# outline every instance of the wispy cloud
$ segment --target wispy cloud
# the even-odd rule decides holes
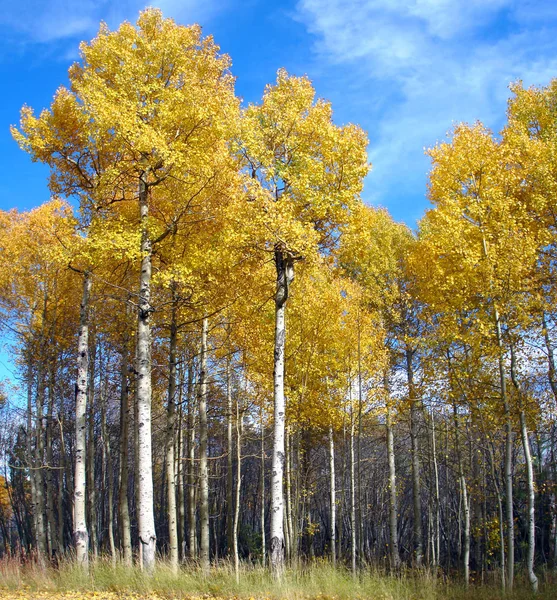
[[[297,17],[315,37],[314,49],[320,61],[341,67],[346,78],[350,72],[360,81],[359,93],[369,96],[379,94],[389,98],[389,104],[379,103],[377,111],[370,100],[370,110],[361,120],[370,132],[374,170],[367,187],[368,199],[389,206],[400,218],[404,211],[410,220],[417,218],[424,208],[425,178],[429,163],[423,154],[423,146],[430,146],[443,137],[455,122],[481,120],[494,129],[499,128],[504,118],[505,103],[509,95],[508,83],[521,78],[527,83],[544,83],[557,74],[557,22],[551,18],[557,16],[557,7],[550,1],[527,2],[515,0],[417,0],[411,3],[403,0],[300,0],[297,6]]]
[[[67,40],[72,40],[94,35],[101,20],[106,21],[111,27],[115,27],[124,20],[136,20],[139,11],[147,6],[156,6],[161,8],[166,16],[170,16],[186,23],[209,19],[228,5],[227,0],[203,0],[155,0],[148,2],[137,0],[121,0],[117,2],[110,0],[39,0],[22,0],[5,3],[0,12],[0,27],[21,43],[34,43],[45,44]]]

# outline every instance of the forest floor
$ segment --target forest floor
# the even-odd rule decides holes
[[[239,585],[231,568],[226,565],[214,568],[207,575],[195,567],[183,567],[177,575],[161,562],[152,576],[147,576],[136,568],[128,568],[100,560],[93,564],[89,575],[84,574],[75,564],[68,562],[55,569],[42,567],[33,562],[22,565],[18,560],[0,560],[0,600],[201,600],[212,599],[233,600],[436,600],[525,600],[529,598],[552,600],[557,599],[557,579],[549,573],[541,573],[539,594],[534,596],[523,579],[519,575],[513,594],[503,595],[494,579],[482,584],[475,581],[467,590],[459,580],[449,581],[444,577],[425,572],[418,575],[411,572],[394,576],[367,569],[354,581],[349,571],[340,568],[334,569],[326,563],[316,563],[296,570],[289,569],[280,585],[272,579],[268,572],[259,567],[242,567]]]

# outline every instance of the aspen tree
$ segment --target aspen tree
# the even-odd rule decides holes
[[[284,534],[284,494],[283,485],[285,450],[284,438],[286,407],[284,388],[284,364],[286,333],[285,310],[294,276],[294,263],[302,258],[307,259],[320,248],[334,244],[336,230],[345,220],[361,189],[362,181],[368,169],[365,153],[366,139],[362,131],[353,125],[342,128],[333,126],[331,106],[323,101],[314,101],[315,93],[308,79],[289,76],[285,71],[279,71],[276,85],[267,87],[261,104],[247,108],[244,115],[242,151],[247,171],[259,185],[250,187],[259,209],[259,220],[267,250],[273,254],[276,271],[274,364],[274,427],[272,461],[270,563],[274,575],[280,579],[284,568],[285,539]]]
[[[45,111],[37,118],[28,107],[22,110],[21,130],[12,130],[16,139],[36,159],[48,163],[52,168],[51,186],[53,190],[79,196],[84,209],[104,210],[111,219],[117,210],[128,213],[129,202],[138,208],[140,223],[135,236],[128,236],[141,265],[138,292],[137,336],[136,341],[138,422],[139,536],[141,541],[143,566],[150,571],[154,567],[156,543],[154,523],[151,445],[151,316],[154,309],[151,288],[153,253],[159,243],[177,228],[193,198],[210,199],[216,180],[228,163],[227,133],[235,122],[238,103],[234,96],[232,78],[228,72],[229,58],[218,54],[218,48],[210,38],[202,39],[199,26],[183,27],[163,17],[159,10],[149,9],[141,13],[136,26],[126,23],[113,33],[103,24],[97,37],[89,44],[81,44],[81,61],[70,69],[71,90],[60,88],[49,111]],[[169,202],[162,183],[180,180],[179,202]],[[155,206],[156,218],[150,209]]]

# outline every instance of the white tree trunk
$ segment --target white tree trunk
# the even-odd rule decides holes
[[[78,341],[76,396],[76,453],[74,487],[74,541],[76,548],[76,558],[78,563],[84,570],[88,570],[89,563],[88,550],[89,539],[86,518],[86,448],[88,380],[89,354],[88,326],[89,308],[89,301],[91,286],[91,279],[89,273],[84,273],[83,292],[80,314],[80,324]]]
[[[261,517],[261,526],[262,548],[262,566],[265,567],[266,563],[266,546],[265,523],[265,444],[264,442],[265,432],[263,414],[263,407],[261,407],[260,421],[261,433],[260,439],[261,443]]]
[[[509,590],[512,590],[514,579],[514,520],[513,497],[513,477],[512,464],[513,442],[512,420],[510,404],[507,393],[503,349],[503,345],[501,325],[498,309],[496,305],[493,305],[493,314],[496,339],[499,353],[498,358],[499,381],[501,398],[503,403],[506,425],[505,453],[504,466],[506,512],[507,537],[507,566],[506,585]],[[486,242],[483,238],[484,252],[487,257]]]
[[[534,570],[535,546],[535,489],[533,469],[529,440],[527,429],[525,413],[522,409],[520,413],[521,434],[527,472],[528,506],[528,515],[527,519],[528,527],[528,544],[527,561],[526,561],[528,576],[533,592],[537,592],[538,588],[538,579]]]
[[[98,557],[97,507],[96,497],[95,462],[95,452],[96,446],[94,412],[95,388],[96,348],[95,320],[92,318],[92,327],[90,333],[89,379],[88,386],[88,428],[87,451],[87,496],[88,510],[89,540],[94,559]]]
[[[193,378],[194,368],[194,362],[192,358],[192,362],[189,367],[188,378],[189,391],[188,402],[188,412],[187,416],[188,420],[187,447],[188,460],[187,485],[188,540],[188,553],[190,559],[197,559],[197,537],[196,514],[196,473],[195,450],[195,432],[196,426],[195,407],[197,394],[194,393],[194,382]]]
[[[233,490],[233,412],[232,400],[231,377],[231,359],[228,355],[226,365],[227,408],[227,478],[226,497],[227,509],[226,518],[227,548],[229,553],[233,553],[233,526],[234,513]]]
[[[270,559],[271,567],[275,577],[280,578],[284,567],[285,544],[283,522],[284,524],[284,508],[283,479],[285,455],[285,408],[284,385],[284,357],[285,335],[285,308],[283,304],[276,309],[274,366],[274,425],[271,480],[271,510]]]
[[[413,506],[413,526],[414,548],[414,562],[416,567],[421,567],[423,562],[423,556],[421,494],[420,469],[419,454],[418,425],[418,400],[415,393],[413,365],[413,357],[414,351],[409,348],[406,351],[407,380],[410,405],[410,426],[411,448],[412,482]]]
[[[459,483],[461,490],[461,499],[464,511],[464,541],[463,564],[465,583],[467,587],[469,584],[469,568],[470,546],[470,502],[468,496],[467,484],[465,479],[463,463],[459,437],[459,424],[457,404],[453,404],[455,429],[455,447],[457,455],[459,475]]]
[[[27,421],[26,444],[26,462],[29,472],[32,513],[31,527],[33,540],[37,543],[37,513],[36,468],[36,457],[33,446],[33,435],[34,431],[33,424],[33,409],[32,404],[33,400],[33,372],[31,356],[29,354],[27,368]]]
[[[330,493],[331,515],[331,548],[330,548],[333,567],[336,567],[336,496],[335,473],[335,457],[334,434],[332,424],[329,427],[329,453],[330,475]]]
[[[200,548],[200,556],[202,567],[206,570],[210,567],[209,526],[209,484],[207,452],[208,446],[207,403],[207,350],[208,320],[205,316],[202,323],[202,332],[200,362],[198,411],[199,409],[199,434],[200,438],[199,449],[200,454],[199,459],[200,497],[200,527],[201,531]]]
[[[538,589],[538,580],[534,570],[535,546],[535,492],[534,477],[531,453],[525,413],[523,405],[523,395],[519,383],[516,370],[516,355],[513,347],[511,345],[511,377],[519,399],[520,407],[520,422],[521,438],[527,472],[528,506],[527,518],[528,528],[528,548],[526,560],[526,565],[529,579],[533,592],[536,593]]]
[[[238,538],[241,492],[241,450],[243,426],[242,419],[242,414],[240,410],[238,394],[236,396],[236,483],[235,504],[233,520],[233,548],[234,564],[236,579],[236,583],[239,584],[239,571],[240,564],[239,557]]]
[[[107,522],[106,527],[108,530],[109,547],[111,555],[112,563],[115,566],[117,558],[114,533],[114,512],[113,467],[112,454],[110,444],[110,440],[107,428],[106,415],[106,405],[107,401],[106,394],[106,390],[101,390],[101,426],[102,448],[102,459],[103,467],[102,471],[103,479],[103,484],[106,490],[107,510]],[[105,495],[103,492],[103,499]]]
[[[143,175],[140,182],[139,199],[142,235],[141,242],[141,265],[138,307],[137,351],[137,420],[136,425],[138,437],[138,455],[137,460],[138,496],[137,500],[139,539],[142,566],[149,573],[154,569],[156,554],[156,537],[154,515],[153,492],[151,401],[152,395],[151,371],[152,367],[151,346],[151,311],[152,242],[148,228],[148,190]]]
[[[350,396],[350,519],[351,541],[351,568],[353,579],[356,580],[357,570],[357,560],[356,551],[357,547],[356,528],[356,504],[355,481],[355,421],[351,393]]]
[[[396,476],[396,469],[394,449],[394,436],[393,434],[390,401],[387,399],[386,412],[387,452],[388,452],[389,476],[389,514],[390,536],[390,550],[392,569],[397,571],[400,567],[400,557],[398,543],[398,514],[397,499]]]
[[[173,572],[177,573],[179,564],[178,530],[176,496],[175,449],[176,409],[176,355],[178,330],[176,318],[177,302],[174,288],[173,290],[173,302],[171,314],[169,358],[169,371],[166,444],[166,475],[169,533],[169,553],[170,565]]]
[[[287,255],[283,249],[277,246],[275,250],[275,263],[277,274],[277,282],[275,302],[275,332],[274,355],[274,421],[271,482],[271,518],[270,563],[274,578],[281,579],[284,569],[285,548],[284,525],[284,498],[283,481],[285,457],[285,413],[286,407],[284,391],[284,369],[286,330],[285,311],[289,286],[293,279],[294,274],[292,258]]]
[[[123,340],[120,370],[120,471],[119,479],[120,483],[118,503],[118,508],[120,523],[120,531],[122,550],[122,556],[125,566],[132,566],[131,526],[130,521],[128,499],[128,443],[129,421],[129,390],[128,386],[127,335]]]
[[[44,437],[43,433],[44,427],[43,423],[44,415],[45,383],[44,364],[39,362],[37,373],[36,419],[36,463],[37,467],[35,472],[36,482],[36,498],[37,502],[36,506],[37,528],[37,548],[42,561],[48,556],[48,547],[47,524],[45,510],[45,501],[44,460],[45,456],[44,451]],[[42,317],[46,320],[46,314]]]
[[[435,560],[434,564],[437,566],[440,562],[440,501],[439,478],[439,474],[437,454],[436,434],[435,425],[435,415],[432,411],[432,447],[434,471],[435,483],[435,534],[434,532],[435,540],[435,549],[434,547]]]

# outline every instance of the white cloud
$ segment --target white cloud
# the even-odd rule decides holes
[[[423,146],[430,146],[443,137],[455,122],[481,120],[497,131],[503,122],[509,83],[520,78],[528,84],[544,84],[557,74],[557,25],[546,17],[556,11],[551,1],[533,3],[530,11],[518,0],[351,0],[299,0],[297,16],[316,37],[315,52],[321,62],[341,66],[345,79],[351,73],[360,80],[359,93],[367,96],[379,94],[387,95],[394,100],[379,110],[357,116],[370,132],[371,144],[370,157],[375,167],[365,189],[370,199],[394,209],[391,198],[407,197],[420,207],[409,219],[415,218],[425,208],[425,174],[430,165],[423,155]]]
[[[117,27],[119,23],[125,20],[135,21],[140,10],[148,6],[158,6],[163,10],[164,14],[186,23],[190,23],[210,18],[217,12],[226,7],[227,1],[211,0],[154,0],[150,2],[139,0],[121,0],[117,3],[110,0],[22,0],[7,2],[0,12],[0,26],[6,29],[21,42],[46,43],[69,39],[79,39],[90,37],[96,33],[101,20],[105,21],[112,27]]]

